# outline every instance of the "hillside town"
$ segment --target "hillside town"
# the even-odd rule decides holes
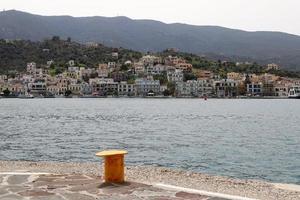
[[[222,98],[251,97],[274,97],[287,98],[290,91],[300,86],[300,79],[297,79],[277,76],[271,73],[255,74],[241,73],[233,72],[227,73],[227,77],[223,77],[208,70],[195,69],[188,61],[181,57],[173,56],[161,57],[156,55],[146,54],[136,61],[129,60],[124,63],[118,63],[118,52],[112,52],[111,56],[116,62],[101,63],[93,68],[82,67],[73,60],[68,61],[65,71],[57,74],[53,74],[53,64],[56,60],[50,60],[42,66],[38,66],[35,62],[28,63],[25,72],[17,73],[13,78],[6,75],[0,75],[0,93],[2,97],[36,98],[65,97],[160,97],[168,96],[179,97],[201,97],[205,98],[209,97]],[[279,70],[279,66],[275,64],[268,64],[265,71],[270,71]]]

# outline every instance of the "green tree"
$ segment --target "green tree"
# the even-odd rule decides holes
[[[168,82],[167,86],[169,94],[170,97],[170,95],[174,96],[175,95],[175,91],[176,87],[175,88],[175,83],[171,82]]]
[[[128,65],[122,65],[120,69],[122,71],[128,71]]]
[[[155,75],[153,76],[154,80],[159,80],[161,85],[165,85],[169,82],[168,81],[166,73],[161,74]]]
[[[68,96],[72,95],[72,91],[70,90],[66,90],[65,95],[66,97],[70,97]]]
[[[191,80],[197,80],[197,78],[195,74],[191,73],[184,73],[184,81]]]
[[[7,97],[9,96],[11,92],[10,91],[7,87],[3,92],[4,96]]]

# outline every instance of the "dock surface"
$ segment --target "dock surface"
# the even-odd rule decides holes
[[[257,199],[268,200],[300,200],[300,188],[296,185],[291,186],[284,184],[277,184],[254,180],[242,180],[225,177],[213,176],[204,174],[146,166],[131,166],[126,168],[126,182],[123,184],[103,184],[101,163],[66,163],[44,162],[24,162],[0,161],[0,200],[41,200],[45,199],[54,200],[74,200],[78,199],[83,200],[105,199],[116,200],[133,200],[137,199],[148,200],[245,200],[253,200]]]

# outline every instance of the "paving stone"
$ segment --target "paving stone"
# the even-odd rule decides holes
[[[13,175],[9,177],[7,182],[12,185],[17,185],[22,184],[28,182],[29,175]]]
[[[127,194],[127,195],[132,193],[135,191],[144,191],[145,189],[146,188],[150,186],[144,184],[132,182],[127,182],[123,184],[109,184],[105,183],[101,185],[100,186],[101,192],[105,194]]]
[[[35,189],[31,190],[27,190],[22,192],[17,193],[20,195],[25,197],[30,196],[34,196],[32,197],[39,196],[49,196],[54,195],[54,193],[50,193],[50,192],[39,189]]]
[[[182,198],[170,197],[156,197],[152,200],[184,200]]]
[[[101,180],[94,179],[88,180],[68,180],[64,179],[62,180],[56,180],[51,183],[51,184],[58,185],[67,185],[71,186],[80,185],[89,184],[96,183],[101,184]]]
[[[94,200],[96,199],[90,196],[77,193],[73,193],[75,194],[63,194],[64,197],[71,200]]]
[[[183,192],[179,192],[174,196],[183,198],[187,200],[206,200],[210,197],[207,196],[205,196],[198,194],[194,194]]]
[[[92,179],[82,175],[68,175],[70,176],[66,176],[65,179],[74,179],[87,180]]]
[[[23,200],[23,198],[19,196],[12,194],[9,195],[1,197],[1,200]]]
[[[47,196],[35,197],[31,197],[30,200],[64,200],[64,198],[56,195],[52,195],[54,196]]]
[[[7,188],[0,188],[0,195],[3,195],[8,193],[9,192],[5,189]]]
[[[7,187],[8,191],[15,193],[16,193],[26,190],[31,188],[27,186],[23,186],[14,185]]]
[[[22,200],[25,198],[32,200],[60,200],[64,199],[77,200],[230,200],[226,199],[209,197],[197,194],[193,194],[184,192],[179,192],[161,189],[152,186],[134,182],[127,182],[123,184],[114,184],[102,183],[101,177],[93,176],[88,177],[83,175],[69,174],[71,175],[40,175],[38,178],[31,182],[27,182],[29,176],[21,175],[13,175],[8,178],[8,181],[11,185],[0,186],[0,195],[6,195],[5,198],[1,197],[0,200]],[[17,195],[9,194],[10,191]]]
[[[175,197],[175,193],[177,192],[164,190],[158,191],[153,191],[145,189],[146,190],[140,191],[134,191],[132,194],[142,198],[150,199],[157,198],[168,197],[176,199]]]
[[[92,184],[87,184],[76,186],[74,186],[67,190],[74,192],[86,191],[92,194],[99,194],[101,190],[99,188],[100,184],[98,183],[90,183]]]

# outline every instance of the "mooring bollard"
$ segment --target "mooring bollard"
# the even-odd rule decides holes
[[[107,150],[109,151],[104,151],[96,153],[96,156],[100,157],[104,157],[104,179],[106,183],[122,183],[125,181],[124,174],[124,155],[127,154],[127,151],[121,150]]]

